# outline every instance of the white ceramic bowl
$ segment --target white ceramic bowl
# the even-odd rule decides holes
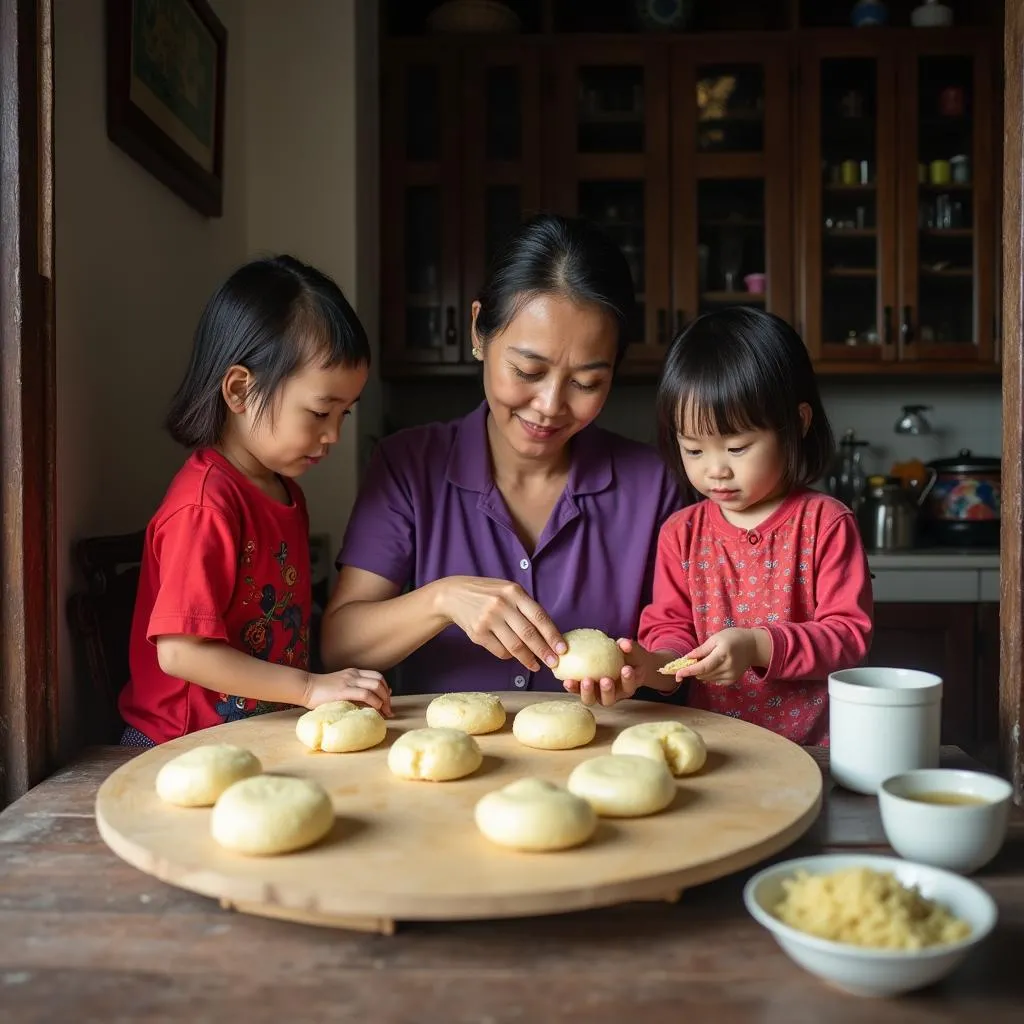
[[[801,967],[836,987],[854,995],[880,997],[894,996],[930,985],[950,973],[994,928],[998,911],[992,898],[979,885],[951,872],[890,857],[852,854],[836,854],[794,859],[767,868],[750,879],[744,889],[744,901],[753,918],[770,931],[783,950]],[[924,897],[938,901],[971,926],[971,934],[960,942],[913,951],[872,949],[822,939],[789,927],[774,916],[770,909],[784,897],[782,882],[802,869],[809,874],[828,874],[849,867],[863,867],[893,873],[901,884],[917,888]]]
[[[878,796],[882,822],[886,837],[893,849],[903,857],[926,864],[966,874],[978,870],[997,854],[1006,837],[1012,788],[1009,782],[997,776],[980,772],[938,769],[907,772],[888,779],[881,785]],[[979,805],[945,805],[924,803],[908,798],[913,795],[931,792],[950,792],[978,797],[986,802]]]

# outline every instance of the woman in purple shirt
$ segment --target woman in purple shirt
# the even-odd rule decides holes
[[[655,450],[594,426],[626,348],[636,309],[630,271],[618,247],[596,227],[544,214],[525,224],[501,252],[472,311],[473,351],[482,366],[485,401],[465,418],[400,431],[379,443],[351,517],[337,562],[340,575],[323,623],[323,658],[328,667],[353,664],[384,671],[401,662],[403,692],[561,690],[549,668],[565,648],[562,632],[578,627],[598,628],[614,637],[636,637],[640,612],[650,598],[656,542],[661,523],[683,503],[674,481]],[[567,685],[587,703],[611,704],[636,690],[628,666],[621,679],[586,680]]]

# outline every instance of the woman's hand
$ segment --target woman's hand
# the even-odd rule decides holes
[[[771,636],[765,629],[728,628],[711,636],[703,643],[687,654],[695,662],[679,670],[676,674],[676,679],[696,678],[703,682],[720,683],[732,683],[738,681],[750,667],[767,667],[771,659]]]
[[[548,614],[517,584],[503,580],[475,577],[457,576],[438,581],[437,609],[472,640],[502,660],[516,659],[531,671],[539,671],[542,662],[550,667],[557,664],[558,656],[567,650],[567,645]]]
[[[609,707],[622,700],[631,698],[642,685],[658,690],[666,686],[669,678],[658,675],[658,669],[674,657],[672,653],[649,652],[633,639],[621,638],[616,642],[624,654],[626,663],[618,679],[606,677],[599,679],[565,680],[563,686],[567,692],[578,694],[585,705],[599,704]]]
[[[385,717],[392,717],[390,688],[381,674],[375,671],[350,668],[338,672],[310,675],[304,695],[303,706],[311,710],[325,703],[342,700],[364,704],[378,711]]]

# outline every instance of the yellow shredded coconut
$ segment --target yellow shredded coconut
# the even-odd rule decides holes
[[[922,896],[916,889],[903,886],[893,874],[860,867],[844,869],[825,875],[811,875],[801,869],[794,878],[782,881],[786,896],[773,908],[774,915],[784,923],[803,932],[825,939],[863,947],[902,950],[913,950],[960,941],[970,934],[970,926],[950,913],[947,908]]]

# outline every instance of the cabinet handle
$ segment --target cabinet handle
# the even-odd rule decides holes
[[[667,311],[662,308],[657,310],[657,344],[662,347],[667,346]]]
[[[446,322],[444,340],[445,346],[456,346],[458,341],[455,321],[456,317],[456,311],[454,306],[448,306],[446,309]]]
[[[891,345],[893,341],[892,332],[892,306],[887,304],[884,308],[883,335],[884,344],[887,346]]]
[[[682,309],[677,309],[676,314],[676,331],[677,335],[683,332],[685,325],[685,311]]]
[[[913,331],[911,317],[911,308],[908,304],[903,307],[903,313],[900,328],[900,335],[903,344],[910,344],[913,340]]]

